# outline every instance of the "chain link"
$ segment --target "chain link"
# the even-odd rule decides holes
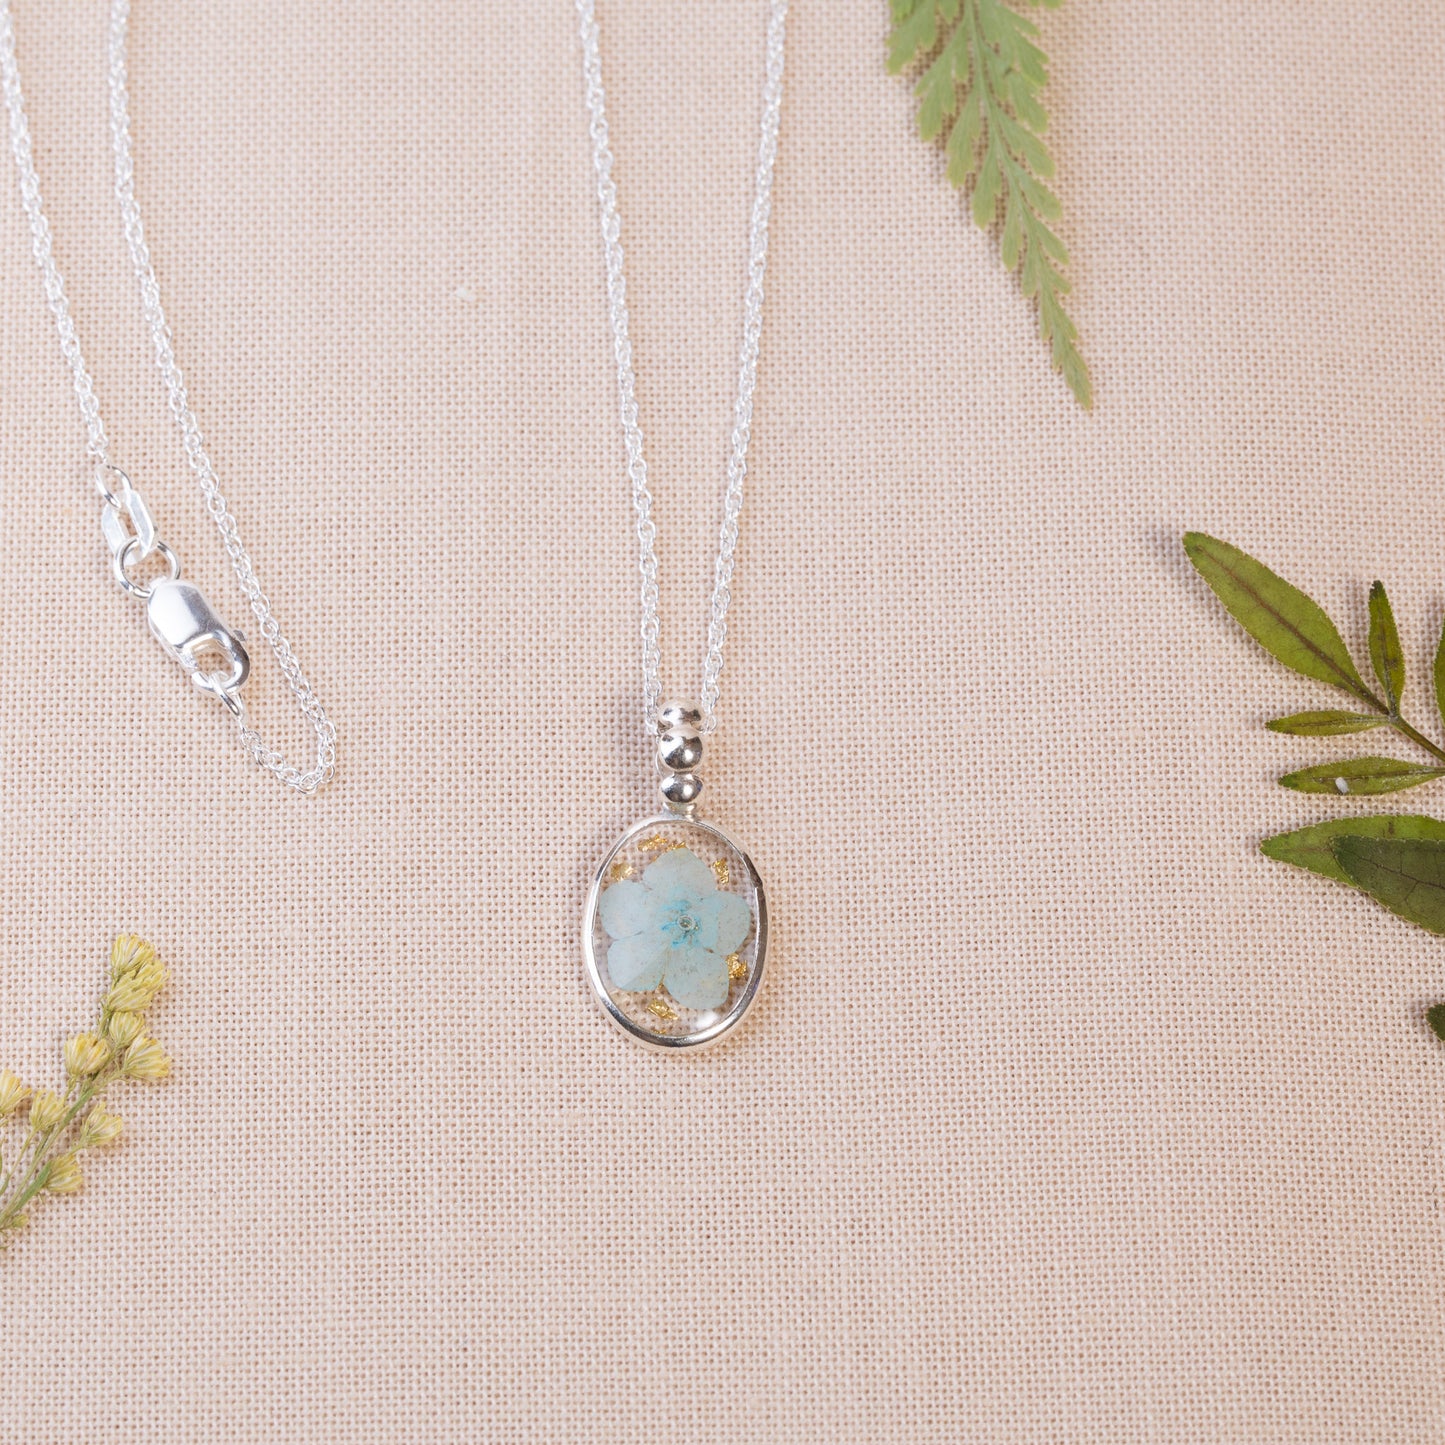
[[[641,628],[644,723],[650,735],[658,732],[657,712],[662,699],[657,535],[637,403],[619,219],[594,0],[576,0],[582,45],[584,79],[605,256],[608,311],[613,337],[621,420],[635,517],[641,579]],[[761,327],[773,173],[780,122],[788,0],[771,0],[766,49],[766,82],[750,229],[748,270],[737,396],[726,471],[726,484],[698,706],[702,732],[711,733],[717,727],[717,709],[752,420]]]
[[[271,610],[222,493],[189,402],[149,254],[134,189],[126,58],[129,0],[111,0],[108,57],[111,129],[117,201],[155,355],[189,464],[244,595],[303,715],[309,720],[316,738],[316,763],[304,772],[262,739],[250,725],[238,691],[220,689],[208,675],[198,674],[200,684],[216,694],[234,716],[242,743],[254,761],[288,787],[309,795],[333,778],[336,765],[336,733]],[[0,0],[0,83],[9,115],[11,141],[35,257],[87,431],[88,453],[99,468],[124,480],[119,499],[101,481],[106,538],[114,556],[122,559],[134,551],[139,558],[154,549],[175,556],[155,534],[144,505],[123,472],[110,462],[108,439],[69,310],[63,280],[53,256],[52,235],[44,211],[18,69],[9,0]]]
[[[109,43],[110,112],[116,188],[126,240],[138,282],[144,316],[152,336],[156,360],[166,386],[171,413],[181,433],[186,456],[240,586],[300,710],[314,728],[317,760],[309,771],[301,771],[261,738],[242,711],[236,721],[242,742],[257,765],[273,773],[284,785],[309,794],[333,778],[336,764],[336,732],[271,609],[226,502],[189,403],[183,376],[175,358],[171,332],[161,305],[159,287],[146,244],[139,207],[134,192],[134,167],[131,147],[126,52],[129,0],[112,0]]]
[[[15,43],[9,0],[0,0],[0,84],[8,111],[11,143],[19,174],[19,183],[23,207],[31,231],[33,255],[41,272],[45,294],[58,332],[62,353],[72,372],[73,384],[87,434],[87,450],[92,459],[100,465],[108,464],[109,444],[90,376],[87,370],[70,313],[63,282],[53,258],[52,234],[44,210],[15,54]]]

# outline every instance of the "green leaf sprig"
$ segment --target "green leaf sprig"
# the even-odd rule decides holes
[[[1272,656],[1296,672],[1344,691],[1355,705],[1348,709],[1305,710],[1269,721],[1270,730],[1295,736],[1330,737],[1388,728],[1428,756],[1429,762],[1386,756],[1364,756],[1322,763],[1283,775],[1278,782],[1296,791],[1339,796],[1384,794],[1445,778],[1445,749],[1401,715],[1406,673],[1397,625],[1383,585],[1377,580],[1369,592],[1369,653],[1375,688],[1362,678],[1335,624],[1311,598],[1238,548],[1198,532],[1184,537],[1187,556],[1236,621]],[[1266,855],[1360,889],[1394,913],[1437,934],[1445,934],[1445,821],[1421,815],[1368,815],[1328,821],[1264,839],[1259,847]],[[1437,709],[1445,721],[1445,632],[1443,628],[1434,658],[1433,679]],[[1445,1042],[1445,1003],[1427,1009],[1426,1020],[1434,1033]]]
[[[895,74],[927,60],[915,88],[920,100],[918,123],[923,139],[934,142],[946,133],[947,176],[956,187],[971,189],[973,218],[983,230],[993,228],[1002,210],[1001,257],[1010,272],[1020,269],[1024,295],[1036,301],[1041,335],[1050,345],[1053,363],[1083,407],[1092,405],[1091,379],[1077,345],[1077,332],[1062,303],[1070,288],[1062,270],[1068,261],[1067,248],[1050,226],[1061,214],[1061,203],[1044,182],[1055,170],[1042,139],[1049,119],[1039,97],[1047,81],[1047,58],[1035,42],[1039,28],[1003,0],[890,0],[893,23],[887,67]],[[1055,9],[1063,0],[1024,0]]]

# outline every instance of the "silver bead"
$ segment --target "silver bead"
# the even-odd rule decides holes
[[[701,725],[701,715],[698,709],[691,704],[673,702],[663,706],[656,715],[660,732],[672,732],[697,733]]]
[[[700,764],[703,754],[702,738],[694,731],[677,730],[664,732],[657,739],[658,758],[663,767],[673,772],[691,772]]]
[[[681,809],[690,808],[696,801],[702,790],[702,781],[693,773],[674,773],[666,776],[659,782],[659,790],[665,802],[670,808]]]

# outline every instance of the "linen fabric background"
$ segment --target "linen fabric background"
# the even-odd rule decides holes
[[[0,1437],[7,1441],[1425,1441],[1442,1439],[1442,1139],[1445,1057],[1421,1016],[1445,991],[1445,950],[1363,899],[1259,857],[1263,834],[1349,810],[1277,789],[1273,776],[1338,749],[1263,731],[1270,714],[1328,702],[1250,645],[1188,569],[1178,539],[1192,525],[1236,541],[1304,584],[1361,639],[1366,585],[1387,578],[1408,646],[1415,711],[1444,605],[1445,10],[1399,3],[1100,0],[1041,14],[1074,303],[1099,402],[1085,415],[1048,368],[1029,309],[916,134],[909,85],[884,73],[885,3],[794,6],[752,471],[708,808],[756,849],[777,917],[771,981],[745,1029],[710,1055],[653,1058],[609,1029],[583,987],[578,916],[596,857],[652,800],[637,716],[636,583],[572,5],[136,1],[131,54],[139,197],[194,405],[269,596],[340,729],[340,779],[308,803],[256,771],[109,580],[76,414],[7,164],[0,190],[0,474],[4,544],[1,1057],[33,1078],[57,1072],[59,1040],[91,1019],[112,932],[145,932],[175,970],[156,1028],[177,1061],[172,1082],[117,1093],[129,1136],[3,1260]],[[732,398],[763,53],[763,0],[601,4],[643,411],[659,505],[669,691],[694,686]],[[193,576],[239,626],[246,615],[193,489],[148,351],[110,185],[102,0],[16,0],[18,42],[57,251],[114,442]],[[252,715],[296,755],[308,739],[268,656],[258,656]]]

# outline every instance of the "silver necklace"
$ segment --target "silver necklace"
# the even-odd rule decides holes
[[[235,721],[243,745],[254,761],[288,787],[309,795],[332,779],[336,765],[336,733],[270,607],[208,457],[175,355],[134,191],[126,60],[129,0],[112,0],[108,44],[109,105],[116,192],[124,231],[158,365],[189,464],[242,591],[300,709],[315,731],[315,764],[303,771],[264,741],[250,724],[241,692],[249,677],[250,661],[243,633],[226,627],[197,586],[182,579],[180,558],[159,536],[149,506],[124,470],[112,460],[109,440],[75,329],[43,207],[17,62],[9,0],[0,0],[0,82],[9,116],[11,142],[34,253],[84,423],[93,481],[102,505],[101,526],[115,580],[124,593],[144,605],[151,631],[200,690],[219,701]],[[147,583],[131,575],[150,557],[164,564],[164,574]]]
[[[621,240],[594,0],[576,0],[606,271],[607,293],[628,478],[636,519],[642,610],[643,725],[655,743],[662,811],[628,829],[599,865],[589,892],[583,923],[584,956],[590,983],[607,1016],[636,1041],[679,1051],[714,1042],[741,1020],[762,984],[769,922],[764,888],[753,861],[726,831],[697,817],[703,739],[715,730],[756,382],[773,171],[779,132],[788,0],[770,0],[766,50],[766,80],[751,222],[739,377],[701,683],[696,702],[662,702],[657,531],[638,415]]]

